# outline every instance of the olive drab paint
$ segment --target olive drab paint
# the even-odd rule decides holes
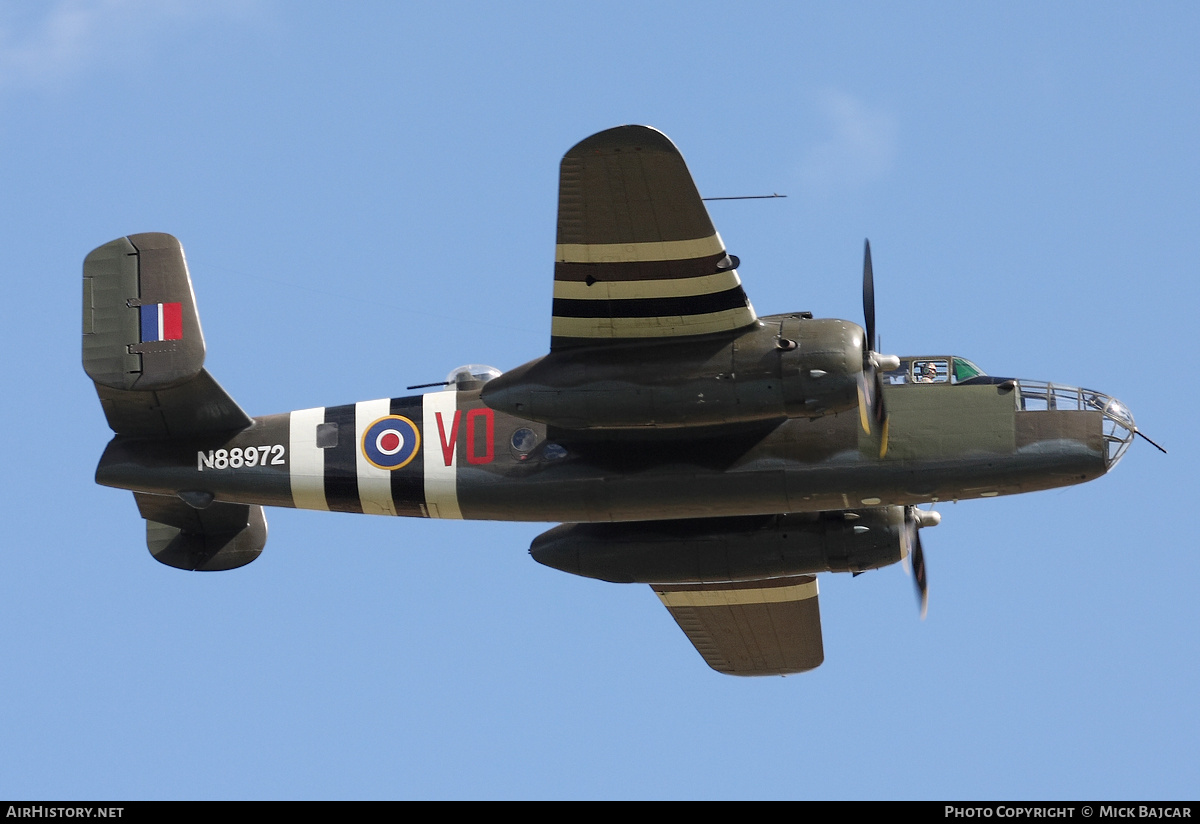
[[[228,570],[255,560],[267,541],[265,506],[396,516],[559,523],[532,543],[533,559],[563,571],[610,581],[649,584],[709,666],[738,675],[788,674],[814,668],[824,660],[816,574],[865,571],[910,558],[924,609],[926,572],[919,531],[941,518],[917,505],[1062,487],[1099,477],[1117,464],[1138,431],[1129,410],[1108,395],[1071,386],[989,376],[968,360],[953,355],[893,356],[874,352],[874,287],[869,244],[864,252],[864,325],[798,312],[759,316],[678,150],[665,135],[646,126],[622,126],[586,138],[562,158],[548,354],[501,374],[487,367],[463,367],[433,391],[250,417],[204,369],[205,343],[182,245],[170,235],[153,233],[118,238],[88,254],[83,271],[83,362],[114,435],[96,468],[97,483],[133,491],[151,554],[165,564],[191,570]]]

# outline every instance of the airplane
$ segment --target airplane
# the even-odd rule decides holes
[[[1128,408],[1109,395],[1068,385],[988,375],[968,359],[950,354],[900,357],[878,353],[870,243],[864,246],[864,325],[797,312],[758,316],[678,148],[662,133],[647,126],[620,126],[590,136],[568,151],[561,162],[549,353],[509,371],[468,364],[418,393],[251,418],[204,369],[205,343],[182,245],[168,233],[133,234],[88,253],[83,266],[83,362],[113,433],[96,470],[96,483],[133,491],[153,558],[182,570],[230,570],[257,559],[268,536],[263,506],[419,517],[560,523],[531,542],[533,560],[573,574],[609,581],[649,584],[710,668],[732,675],[785,675],[814,669],[824,661],[816,575],[825,572],[860,573],[910,559],[923,616],[929,590],[919,530],[938,524],[941,514],[918,505],[1007,495],[1082,483],[1111,471],[1140,433]]]

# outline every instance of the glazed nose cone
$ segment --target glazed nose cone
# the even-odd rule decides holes
[[[1123,456],[1137,433],[1137,428],[1132,414],[1126,406],[1117,399],[1097,394],[1096,401],[1104,416],[1104,435],[1106,446],[1106,471],[1111,471]]]

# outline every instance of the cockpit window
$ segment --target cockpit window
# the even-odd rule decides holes
[[[883,380],[889,385],[961,383],[986,374],[973,363],[965,358],[946,356],[927,356],[923,357],[906,357],[901,359],[899,368],[882,373]]]
[[[891,385],[902,385],[908,382],[908,377],[910,364],[907,359],[902,359],[899,369],[887,371],[883,373],[884,380]]]
[[[913,359],[912,364],[912,382],[919,384],[945,383],[949,381],[949,360],[942,358],[936,359]]]
[[[984,374],[975,364],[963,358],[955,357],[953,361],[954,367],[954,382],[958,383]]]

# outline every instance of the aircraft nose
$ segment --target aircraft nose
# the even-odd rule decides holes
[[[1131,412],[1123,403],[1113,397],[1094,390],[1059,384],[1022,380],[1012,382],[1018,388],[1019,410],[1079,411],[1100,413],[1103,443],[1103,455],[1106,473],[1115,466],[1128,449],[1135,436],[1140,434]]]
[[[1106,446],[1106,471],[1111,470],[1123,456],[1137,433],[1137,427],[1131,412],[1123,403],[1116,399],[1099,393],[1094,393],[1093,405],[1100,409],[1104,417],[1103,427]]]

